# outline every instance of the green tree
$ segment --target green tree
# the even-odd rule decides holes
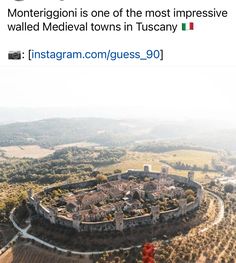
[[[97,175],[96,179],[98,183],[108,182],[106,181],[108,180],[106,175],[100,174],[98,175]]]
[[[224,191],[227,193],[232,193],[234,190],[234,185],[229,183],[224,186]]]
[[[193,195],[188,195],[187,198],[187,203],[193,202],[195,199]]]
[[[185,192],[185,193],[186,198],[189,194],[190,195],[194,196],[194,193],[192,189],[187,189]]]

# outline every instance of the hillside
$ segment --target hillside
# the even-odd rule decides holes
[[[174,122],[164,122],[156,120],[135,120],[131,119],[123,120],[96,118],[73,118],[69,119],[61,118],[55,118],[29,122],[21,122],[3,125],[0,125],[0,147],[15,146],[37,145],[46,148],[54,147],[60,145],[84,142],[99,144],[103,146],[129,146],[137,142],[144,141],[161,141],[173,143],[179,145],[194,145],[198,147],[203,147],[215,149],[223,149],[232,151],[236,151],[236,128],[228,124],[218,122],[208,123],[199,121],[197,122],[192,121]]]
[[[123,125],[120,121],[108,119],[96,118],[65,119],[64,119],[56,118],[58,119],[48,119],[39,121],[8,124],[0,126],[0,146],[30,145],[35,144],[45,147],[49,147],[57,145],[73,143],[83,141],[89,141],[101,143],[106,145],[107,143],[112,144],[116,144],[116,140],[121,145],[123,140],[127,142],[128,135],[130,128]],[[122,136],[118,135],[122,134]]]
[[[29,263],[29,259],[34,260],[31,262],[38,263],[50,262],[65,263],[75,263],[79,262],[84,263],[90,263],[94,262],[91,260],[86,256],[72,256],[60,255],[59,253],[48,250],[31,244],[30,242],[26,243],[22,242],[18,242],[18,244],[8,250],[7,252],[0,256],[0,262],[9,263]]]
[[[89,176],[95,167],[113,164],[119,162],[120,158],[126,154],[125,150],[109,148],[105,149],[94,149],[73,147],[69,147],[64,149],[58,150],[52,154],[44,158],[38,159],[22,159],[10,160],[0,163],[0,182],[19,183],[32,182],[40,184],[46,184],[64,181],[73,177],[82,180]]]

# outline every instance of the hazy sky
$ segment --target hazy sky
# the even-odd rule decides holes
[[[231,67],[149,67],[107,67],[94,67],[64,68],[60,67],[48,68],[38,67],[37,70],[30,68],[18,68],[10,78],[9,74],[12,69],[7,68],[1,69],[0,90],[1,90],[0,101],[1,107],[64,107],[87,108],[90,115],[96,116],[96,109],[100,110],[103,109],[104,114],[118,116],[147,117],[179,119],[184,118],[200,118],[229,119],[234,118],[236,111],[236,106],[235,102],[236,94],[235,68]]]

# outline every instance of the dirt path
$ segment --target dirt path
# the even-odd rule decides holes
[[[207,226],[204,228],[200,230],[200,233],[206,232],[208,229],[220,223],[224,217],[224,203],[222,199],[217,195],[211,192],[207,191],[206,192],[213,197],[218,201],[219,211],[216,217],[213,222],[212,222]]]

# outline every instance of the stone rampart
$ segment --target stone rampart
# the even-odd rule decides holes
[[[71,219],[62,216],[57,214],[53,209],[49,209],[43,206],[40,201],[39,197],[41,193],[33,195],[30,191],[29,201],[35,208],[36,212],[53,223],[68,227],[76,228],[79,231],[86,231],[90,232],[97,231],[111,231],[130,228],[142,225],[148,225],[170,220],[181,216],[198,208],[201,203],[203,196],[203,189],[202,185],[192,180],[193,175],[191,173],[191,178],[192,179],[176,175],[164,175],[174,180],[174,181],[189,185],[190,186],[196,188],[197,192],[197,196],[193,202],[187,204],[186,199],[180,199],[180,207],[175,209],[163,212],[159,212],[159,208],[154,208],[150,214],[128,218],[124,218],[118,215],[114,220],[109,221],[97,222],[80,222],[78,218],[76,222]],[[130,176],[139,177],[143,177],[148,176],[155,179],[160,178],[161,174],[157,172],[129,170],[124,173],[116,174],[109,176],[108,180],[111,181],[122,179],[129,179]],[[67,184],[59,186],[44,189],[44,193],[47,193],[56,189],[70,189],[77,188],[82,189],[86,188],[95,187],[98,181],[95,180],[91,180],[87,181],[77,183]]]

